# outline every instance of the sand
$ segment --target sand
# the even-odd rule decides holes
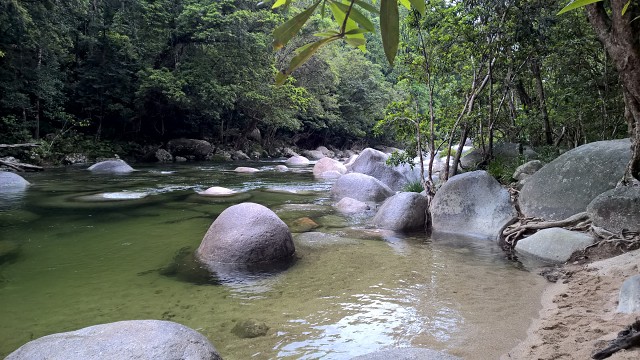
[[[561,279],[545,288],[542,298],[542,309],[539,313],[539,318],[534,320],[528,331],[528,337],[508,353],[503,355],[500,359],[590,359],[593,353],[606,347],[609,341],[615,338],[620,331],[640,317],[640,313],[627,314],[616,313],[619,290],[624,280],[629,277],[640,273],[640,249],[619,256],[585,265],[568,265],[562,270],[565,274]],[[640,346],[614,353],[609,359],[640,359]]]

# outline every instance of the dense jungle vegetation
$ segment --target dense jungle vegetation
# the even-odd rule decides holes
[[[57,162],[64,153],[83,151],[94,156],[137,154],[147,144],[160,144],[178,137],[201,138],[223,148],[267,150],[288,144],[306,148],[329,144],[340,148],[385,143],[415,149],[418,132],[422,143],[432,135],[436,146],[449,140],[453,145],[470,138],[490,156],[493,143],[500,140],[529,144],[550,153],[592,141],[628,137],[633,123],[625,120],[624,79],[596,29],[583,9],[556,15],[569,2],[554,0],[459,1],[427,0],[423,12],[409,6],[417,1],[400,0],[397,52],[392,66],[380,36],[380,6],[388,7],[391,1],[370,1],[136,0],[0,0],[0,143],[40,142],[31,159]],[[303,28],[285,44],[274,43],[273,30],[310,7],[315,10]],[[350,32],[343,40],[324,44],[309,60],[292,67],[301,46],[336,34],[336,22]],[[629,2],[625,17],[638,16],[638,2]],[[607,0],[597,5],[613,19],[617,16]],[[277,73],[283,70],[289,75],[281,86],[274,84]],[[632,23],[636,44],[640,20]]]

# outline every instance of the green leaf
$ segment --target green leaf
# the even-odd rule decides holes
[[[275,29],[273,33],[274,39],[274,47],[276,50],[281,48],[289,42],[293,37],[304,25],[319,5],[321,1],[319,0],[313,5],[304,11],[300,13]]]
[[[344,39],[349,45],[362,49],[365,45],[366,42],[364,38],[348,36],[347,35]]]
[[[400,0],[400,2],[407,10],[411,10],[411,2],[408,0]]]
[[[315,36],[324,38],[334,36],[341,34],[339,32],[334,30],[329,30],[331,31],[317,33],[313,34]]]
[[[415,9],[423,16],[424,16],[426,11],[426,7],[425,0],[410,0],[411,3],[414,9]]]
[[[625,15],[626,12],[629,6],[630,6],[631,0],[628,0],[626,4],[624,6],[622,10],[622,15]]]
[[[274,9],[286,4],[287,2],[287,0],[278,0],[273,4],[272,9]]]
[[[398,4],[396,0],[381,0],[380,10],[381,12],[380,21],[382,41],[385,54],[390,64],[393,64],[398,48],[399,40],[399,15]]]
[[[372,5],[360,0],[355,0],[354,3],[360,7],[370,12],[375,14],[379,14],[379,10],[376,7],[372,6]]]
[[[287,70],[279,72],[276,76],[276,85],[282,85],[288,76],[299,67],[302,65],[321,48],[327,44],[338,39],[338,37],[329,37],[304,46],[300,49],[302,49],[291,61]]]
[[[573,1],[563,8],[557,15],[559,15],[572,10],[594,3],[599,2],[604,0],[573,0]]]
[[[357,9],[352,7],[348,17],[353,20],[367,30],[371,32],[375,32],[375,27],[371,21],[363,14]],[[345,13],[350,9],[347,5],[340,3],[333,3]]]
[[[350,35],[361,34],[369,32],[368,30],[364,29],[357,28],[345,32],[345,35]]]

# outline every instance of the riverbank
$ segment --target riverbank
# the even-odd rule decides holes
[[[606,347],[609,341],[615,338],[619,332],[634,321],[639,314],[626,314],[616,313],[619,290],[624,280],[630,276],[640,273],[640,249],[622,255],[584,265],[568,265],[561,271],[565,274],[556,282],[546,288],[542,296],[542,308],[537,319],[531,324],[525,340],[500,359],[589,359],[593,353]],[[609,359],[640,359],[640,347],[635,347],[628,350],[623,350],[612,355]]]

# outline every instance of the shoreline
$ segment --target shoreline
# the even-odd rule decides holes
[[[639,313],[625,314],[616,312],[619,290],[624,280],[640,272],[640,250],[635,250],[618,256],[581,265],[566,265],[560,270],[565,274],[555,283],[549,284],[543,291],[541,302],[542,307],[537,318],[533,320],[528,329],[526,339],[508,352],[500,357],[501,360],[524,359],[538,359],[542,360],[561,359],[590,359],[592,354],[606,347],[609,341],[616,338],[617,334],[640,317]],[[609,359],[640,359],[640,347],[633,347],[627,350],[622,350],[612,355]]]

